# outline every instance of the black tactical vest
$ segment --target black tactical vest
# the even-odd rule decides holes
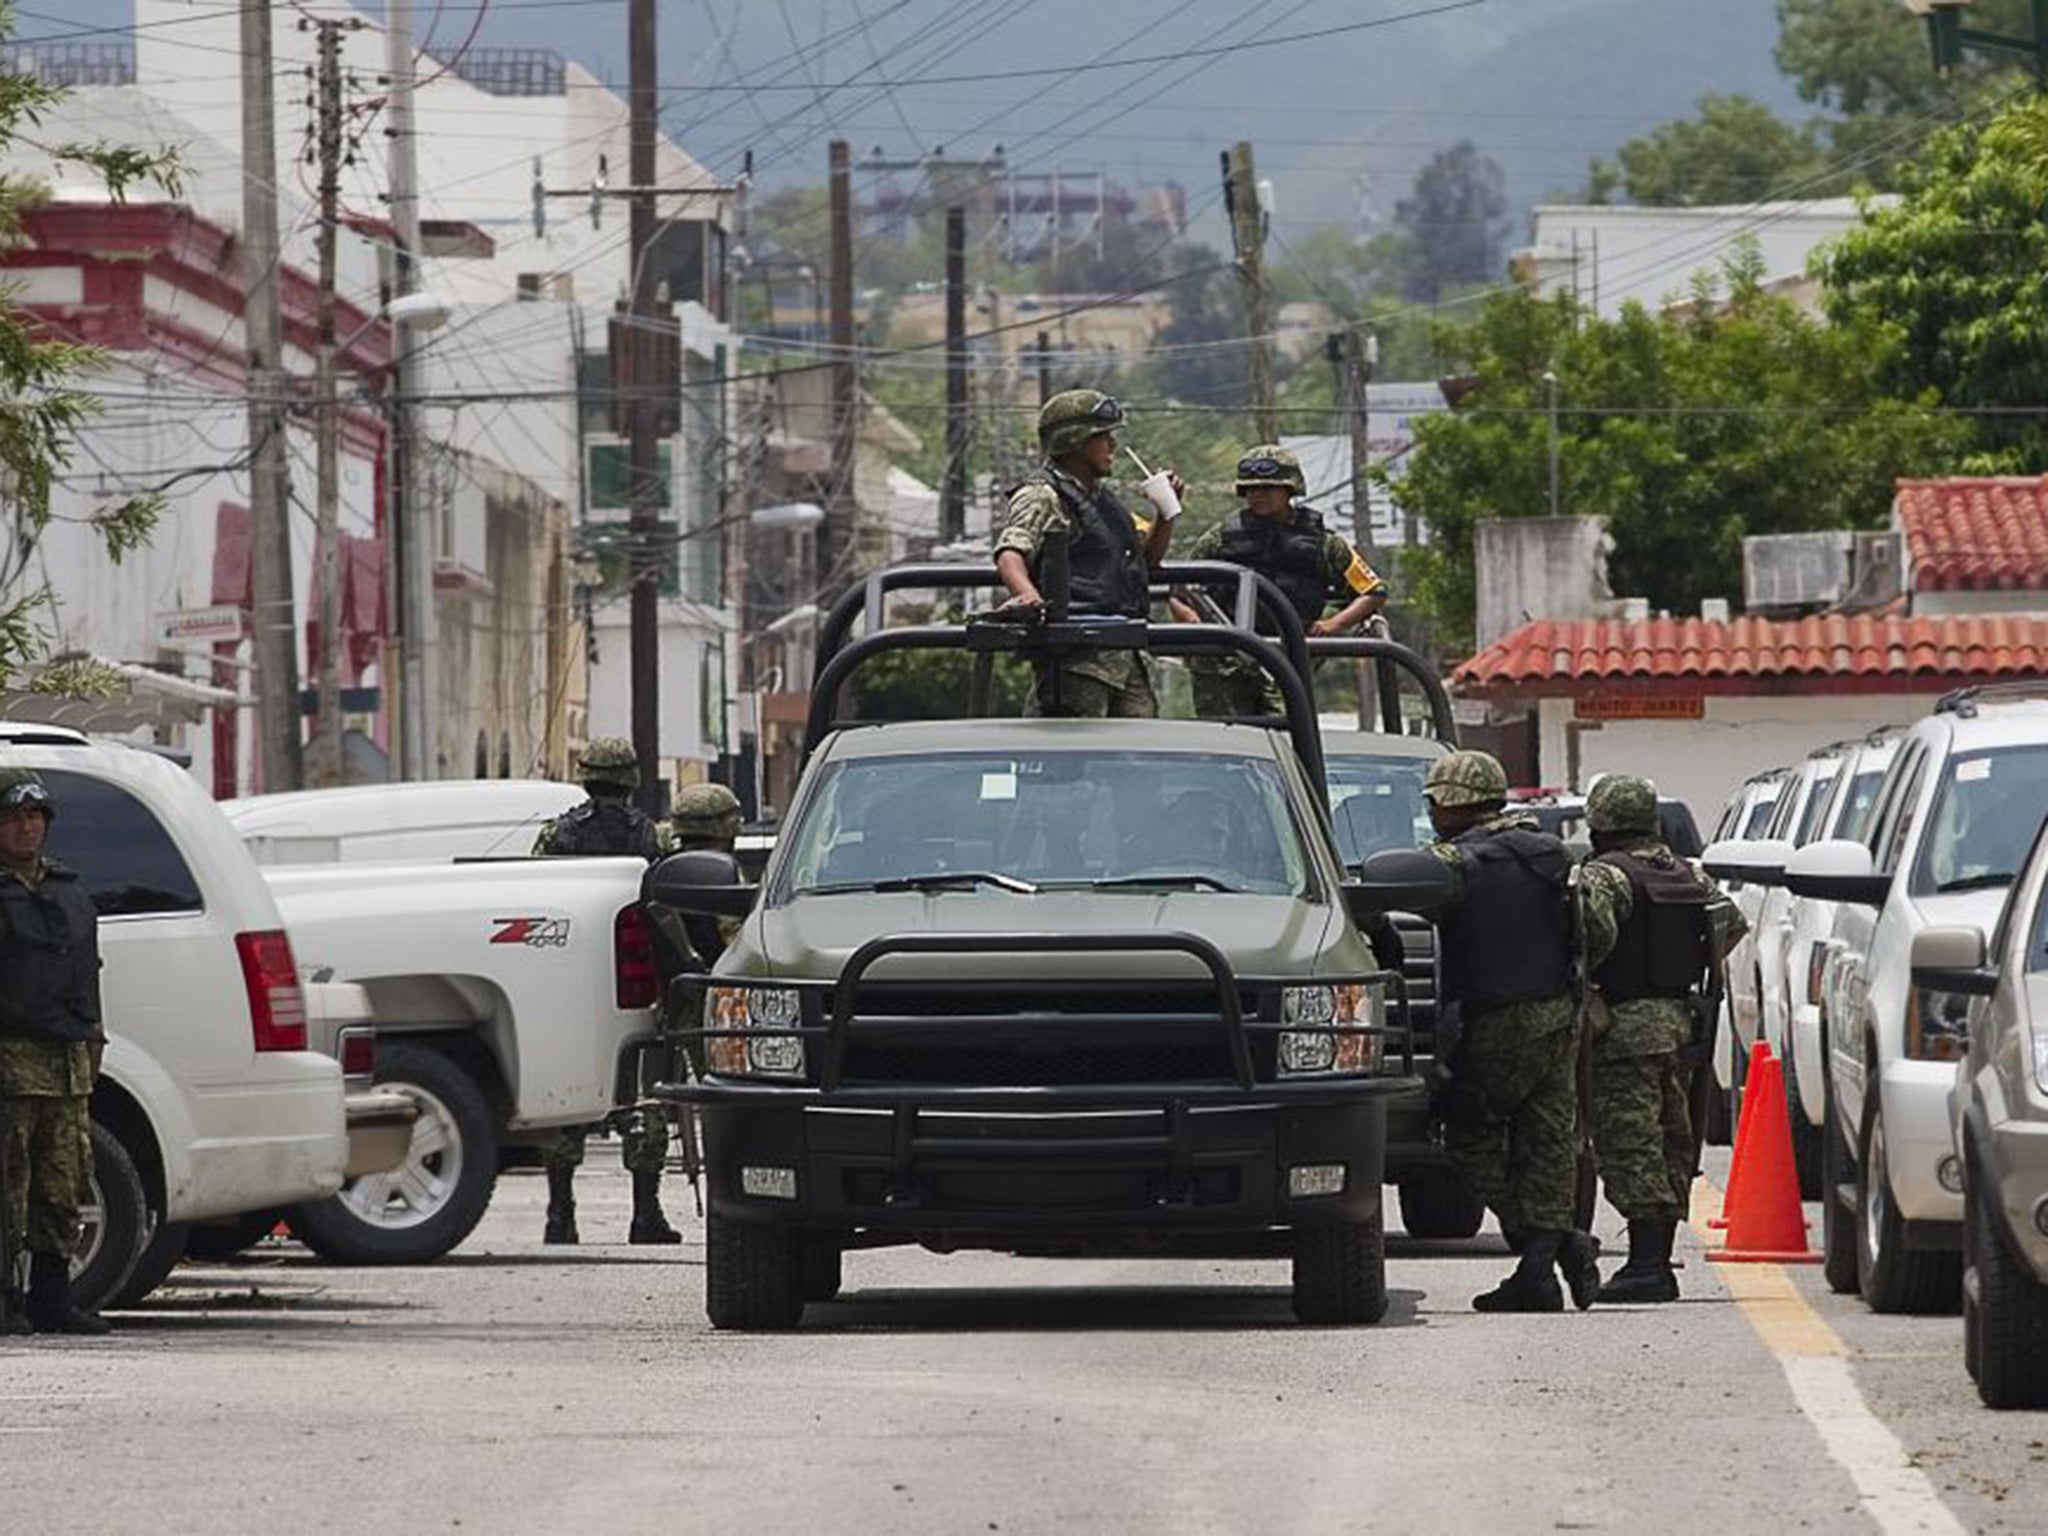
[[[1669,864],[1618,850],[1597,856],[1600,861],[1626,874],[1634,896],[1630,916],[1617,935],[1613,951],[1595,973],[1594,979],[1608,1003],[1619,1004],[1647,997],[1683,999],[1703,982],[1710,959],[1710,926],[1706,914],[1707,890],[1684,861],[1672,858]]]
[[[9,874],[0,873],[0,1034],[64,1042],[86,1041],[95,1033],[100,1018],[99,971],[95,908],[78,877],[66,867],[51,865],[33,890]]]
[[[639,809],[620,799],[592,797],[556,819],[549,845],[550,854],[569,856],[635,855],[651,861],[661,856],[654,823]]]
[[[1464,895],[1441,922],[1445,995],[1461,1004],[1467,1017],[1509,1005],[1565,996],[1570,980],[1569,854],[1559,838],[1531,829],[1517,828],[1490,832],[1476,829],[1453,840],[1463,859]]]
[[[1221,536],[1220,559],[1256,570],[1273,581],[1285,595],[1305,626],[1320,618],[1328,598],[1330,585],[1324,563],[1325,527],[1320,514],[1311,507],[1295,506],[1287,523],[1275,523],[1242,510]]]
[[[1049,484],[1068,512],[1072,523],[1069,546],[1070,611],[1077,614],[1106,614],[1144,618],[1150,608],[1149,581],[1142,543],[1130,513],[1113,494],[1099,488],[1091,499],[1082,497],[1062,478],[1042,473],[1023,483]]]

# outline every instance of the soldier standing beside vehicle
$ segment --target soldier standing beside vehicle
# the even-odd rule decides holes
[[[1093,389],[1072,389],[1055,394],[1041,407],[1037,433],[1045,458],[1038,470],[1013,491],[994,538],[995,566],[1010,596],[1006,610],[1043,612],[1044,551],[1049,534],[1066,536],[1071,614],[1143,619],[1149,611],[1150,568],[1163,559],[1171,540],[1171,521],[1162,516],[1141,524],[1107,486],[1117,450],[1115,432],[1126,420],[1118,401]],[[1106,650],[1037,665],[1031,714],[1081,717],[1153,717],[1159,712],[1144,654],[1136,650]],[[1177,477],[1171,478],[1176,498],[1183,489]]]
[[[1563,1274],[1578,1308],[1590,1306],[1599,1286],[1597,1241],[1575,1228],[1576,1010],[1571,995],[1572,942],[1568,852],[1560,840],[1539,830],[1534,817],[1506,812],[1507,780],[1499,761],[1481,751],[1455,751],[1434,762],[1423,789],[1438,839],[1430,848],[1453,871],[1455,895],[1438,918],[1446,1005],[1456,1010],[1462,1029],[1451,1059],[1452,1086],[1445,1130],[1446,1148],[1477,1194],[1492,1208],[1521,1261],[1499,1287],[1473,1300],[1482,1312],[1556,1312],[1564,1306],[1556,1271]]]
[[[579,778],[589,799],[543,826],[531,851],[538,856],[637,856],[652,862],[675,850],[671,832],[631,803],[641,779],[633,745],[621,737],[599,737],[588,743],[579,758]],[[575,1170],[583,1163],[588,1134],[608,1126],[618,1132],[621,1144],[621,1163],[632,1177],[633,1205],[628,1241],[634,1244],[676,1244],[682,1236],[669,1225],[661,1206],[658,1185],[668,1149],[667,1121],[654,1110],[636,1106],[612,1112],[601,1125],[566,1128],[542,1150],[550,1190],[543,1242],[550,1244],[578,1243],[573,1185]]]
[[[1201,536],[1186,555],[1192,561],[1218,560],[1254,569],[1279,587],[1311,636],[1346,634],[1386,607],[1388,585],[1340,534],[1326,527],[1320,513],[1303,501],[1307,486],[1297,456],[1279,445],[1263,444],[1250,448],[1237,465],[1236,491],[1246,503],[1236,516]],[[1197,656],[1188,661],[1196,714],[1208,718],[1283,714],[1286,710],[1277,685],[1244,657]],[[1177,597],[1171,600],[1177,619],[1196,623],[1200,615]],[[1326,618],[1325,611],[1333,597],[1345,602],[1339,612]]]
[[[38,775],[22,770],[0,771],[0,1100],[0,1122],[5,1139],[0,1158],[0,1281],[8,1296],[0,1306],[0,1331],[99,1335],[110,1331],[106,1321],[74,1304],[69,1265],[80,1238],[80,1214],[91,1198],[90,1096],[105,1044],[101,1013],[96,910],[74,871],[47,859],[43,851],[57,807]],[[25,1305],[17,1288],[21,1253],[29,1259]]]
[[[1680,1291],[1671,1258],[1676,1228],[1687,1207],[1695,1166],[1687,1087],[1679,1055],[1694,1039],[1696,996],[1711,966],[1717,966],[1746,930],[1747,922],[1715,882],[1672,852],[1659,835],[1655,785],[1634,775],[1608,774],[1589,793],[1584,811],[1594,850],[1579,876],[1587,958],[1596,989],[1592,1068],[1592,1115],[1598,1160],[1607,1198],[1628,1221],[1629,1259],[1598,1292],[1601,1302],[1650,1303],[1675,1301]]]

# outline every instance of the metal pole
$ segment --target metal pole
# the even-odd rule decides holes
[[[318,232],[318,346],[316,364],[317,485],[318,639],[314,722],[307,767],[310,784],[331,787],[344,782],[340,698],[340,645],[341,609],[339,489],[339,417],[335,373],[336,254],[341,138],[340,22],[314,22],[318,35],[318,133],[320,220]]]
[[[814,581],[805,598],[822,602],[825,596],[816,588],[817,580],[833,580],[837,573],[850,581],[857,572],[850,557],[855,543],[857,506],[853,485],[857,438],[858,380],[854,357],[854,344],[850,150],[846,140],[833,140],[829,152],[830,271],[829,276],[830,336],[832,359],[830,386],[831,460],[825,519],[813,539]]]
[[[628,375],[629,527],[632,553],[629,619],[629,649],[632,741],[641,769],[642,805],[653,812],[665,805],[665,784],[660,773],[659,588],[662,565],[658,549],[660,497],[658,398],[665,397],[673,381],[654,378],[647,364],[664,350],[639,344],[637,333]],[[631,0],[629,15],[629,176],[633,190],[629,216],[632,311],[636,323],[654,315],[655,281],[651,258],[656,229],[654,186],[657,107],[656,0]]]
[[[1051,337],[1049,331],[1041,330],[1037,333],[1037,364],[1039,403],[1042,407],[1053,393],[1051,369]]]
[[[271,18],[266,0],[244,0],[239,20],[242,63],[243,259],[249,395],[251,586],[259,787],[271,792],[301,787],[303,769],[295,613],[288,518],[289,484],[285,407],[287,382],[282,365]]]
[[[392,413],[395,503],[392,532],[397,551],[400,767],[404,779],[424,780],[439,772],[435,727],[438,709],[428,680],[436,636],[432,568],[436,552],[432,518],[421,489],[417,396],[423,372],[407,339],[401,332],[394,364],[395,405]],[[395,234],[392,291],[395,300],[415,291],[420,247],[413,95],[412,0],[387,0],[386,17],[389,205]]]
[[[947,208],[945,234],[946,413],[945,424],[946,445],[939,536],[942,543],[954,543],[964,537],[968,435],[968,361],[966,349],[965,290],[965,209],[957,206]]]
[[[1543,376],[1547,397],[1548,474],[1549,514],[1554,518],[1560,515],[1560,473],[1559,450],[1558,397],[1559,382],[1553,371],[1547,371]]]
[[[1251,383],[1252,405],[1256,434],[1265,442],[1278,440],[1276,388],[1273,356],[1271,306],[1263,268],[1264,218],[1260,205],[1251,143],[1239,140],[1226,157],[1225,187],[1231,213],[1237,263],[1245,295],[1247,329],[1251,340]]]

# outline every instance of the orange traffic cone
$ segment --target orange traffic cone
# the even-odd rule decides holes
[[[1822,1257],[1810,1250],[1794,1161],[1781,1065],[1759,1041],[1745,1095],[1743,1141],[1748,1153],[1739,1190],[1733,1177],[1724,1210],[1729,1214],[1726,1245],[1707,1253],[1710,1262],[1815,1263]]]
[[[1726,1213],[1733,1210],[1742,1183],[1755,1117],[1746,1111],[1750,1102],[1748,1085],[1754,1084],[1763,1062],[1771,1055],[1767,1041],[1760,1035],[1752,1047],[1747,1071],[1744,1078],[1743,1110],[1739,1116],[1728,1184],[1723,1207],[1724,1215],[1710,1219],[1707,1225],[1714,1230],[1726,1229],[1728,1222]]]

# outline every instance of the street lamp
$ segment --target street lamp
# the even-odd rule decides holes
[[[2021,57],[2030,63],[2038,83],[2048,85],[2048,0],[2031,0],[2032,34],[2026,38],[1963,27],[1963,15],[1971,0],[1901,0],[1908,10],[1926,22],[1935,70],[1946,77],[1961,64],[1966,51]]]

